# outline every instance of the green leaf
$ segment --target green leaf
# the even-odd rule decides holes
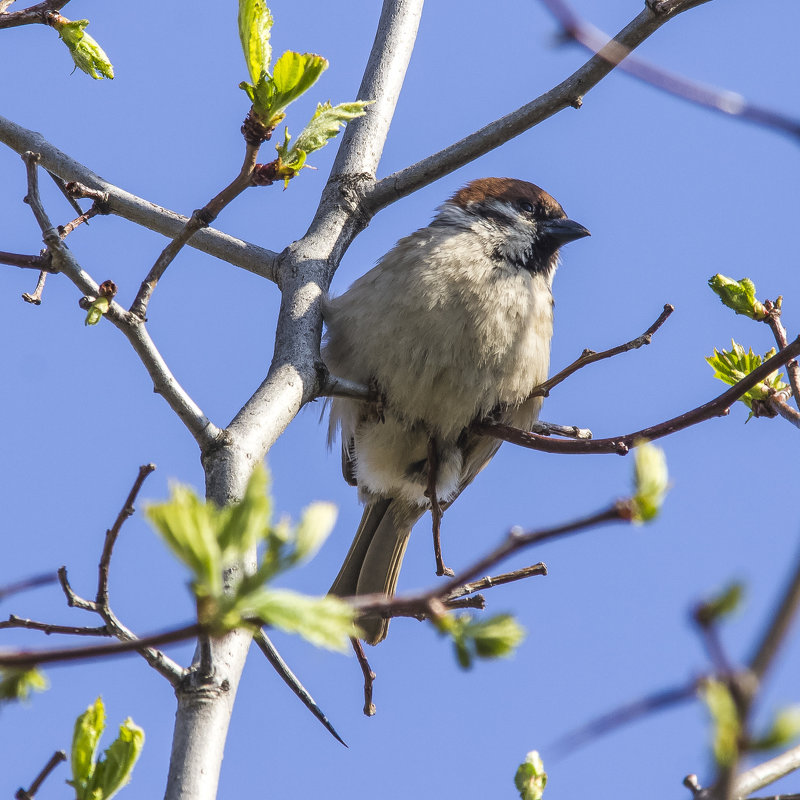
[[[744,585],[741,581],[732,582],[721,591],[699,605],[694,612],[694,616],[698,623],[706,627],[717,622],[722,618],[730,615],[740,607],[744,592]]]
[[[740,282],[719,274],[715,274],[708,282],[709,286],[720,298],[723,304],[735,311],[735,313],[744,315],[759,321],[764,320],[767,316],[767,311],[763,304],[757,300],[755,286],[749,278],[742,278]]]
[[[777,352],[773,347],[762,356],[753,353],[752,348],[748,351],[744,350],[743,346],[732,340],[732,351],[718,351],[715,347],[713,356],[705,358],[707,362],[714,370],[714,377],[730,385],[735,385]],[[753,415],[753,401],[766,400],[773,391],[777,392],[786,390],[789,386],[780,379],[784,376],[776,371],[769,375],[766,379],[741,396],[739,400],[745,404],[751,412],[748,421]]]
[[[328,67],[329,63],[324,57],[315,54],[307,53],[302,54],[292,51],[284,52],[274,66],[272,78],[275,89],[273,112],[284,110],[288,105],[310,89]]]
[[[88,34],[84,30],[89,23],[87,19],[70,21],[56,14],[53,26],[57,31],[69,50],[76,67],[95,79],[105,78],[114,79],[113,67],[107,55],[93,37]]]
[[[712,720],[712,746],[715,759],[718,765],[723,766],[731,764],[737,759],[739,750],[739,742],[741,734],[741,724],[735,703],[728,687],[720,681],[709,679],[700,687],[700,694],[708,709]]]
[[[124,786],[130,781],[131,774],[141,752],[144,742],[144,731],[133,722],[131,718],[127,718],[120,727],[118,737],[106,750],[97,765],[91,783],[91,791],[101,800],[109,800]]]
[[[223,519],[228,516],[212,503],[201,500],[190,487],[176,484],[171,487],[170,499],[162,504],[146,504],[144,514],[173,552],[193,572],[195,593],[201,596],[216,598],[222,595],[222,581],[223,559],[217,535]]]
[[[337,507],[333,503],[323,502],[316,502],[307,507],[304,511],[296,529],[295,538],[294,561],[299,562],[304,562],[313,558],[329,535],[334,527],[338,513]]]
[[[247,596],[238,599],[234,612],[241,617],[258,619],[267,625],[297,634],[316,646],[346,653],[349,646],[349,639],[358,633],[353,623],[355,612],[348,604],[332,596],[311,597],[288,590],[261,588]],[[235,621],[230,617],[228,624]]]
[[[632,499],[632,521],[639,523],[650,521],[658,515],[669,487],[668,474],[666,460],[663,450],[646,442],[636,445],[634,473],[634,485],[635,493]]]
[[[91,705],[76,720],[74,728],[71,751],[71,759],[72,779],[69,783],[75,788],[77,800],[93,800],[91,790],[93,777],[95,769],[95,756],[99,740],[105,728],[105,712],[102,700],[99,696],[96,701]]]
[[[800,736],[800,706],[793,706],[782,710],[777,714],[771,726],[765,734],[750,742],[750,750],[767,750],[784,747]]]
[[[95,325],[99,322],[103,315],[106,314],[110,306],[110,299],[106,297],[100,297],[93,301],[87,310],[87,315],[85,319],[85,326]]]
[[[284,179],[285,184],[298,173],[305,164],[307,155],[325,146],[329,140],[335,137],[346,123],[353,119],[365,115],[367,106],[374,101],[356,101],[333,106],[329,103],[319,104],[312,118],[297,138],[293,146],[289,148],[290,136],[288,130],[285,130],[284,143],[275,146],[278,153],[278,175]]]
[[[271,59],[271,50],[270,39],[273,20],[271,13],[264,0],[239,0],[238,25],[240,38],[249,74],[253,84],[257,84],[269,70]]]
[[[1,668],[0,673],[0,703],[12,701],[26,701],[34,691],[41,692],[49,688],[49,684],[44,674],[36,668],[27,669],[9,668]]]
[[[514,782],[522,800],[541,800],[547,781],[547,775],[543,767],[543,762],[537,750],[528,753],[525,759],[519,766],[515,775]]]
[[[259,463],[253,471],[241,501],[222,509],[218,519],[221,524],[217,537],[222,554],[224,567],[240,561],[254,548],[269,535],[269,523],[271,515],[271,501],[268,494],[269,486],[269,478],[263,463]]]
[[[503,614],[477,621],[469,614],[447,615],[438,619],[436,625],[440,632],[450,636],[453,642],[458,663],[464,669],[470,669],[475,657],[484,658],[493,658],[506,657],[513,653],[525,637],[525,631],[510,614]]]

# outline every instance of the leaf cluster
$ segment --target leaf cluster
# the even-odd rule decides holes
[[[511,614],[502,614],[483,619],[475,620],[471,614],[443,615],[435,621],[438,630],[452,639],[454,645],[456,657],[460,666],[465,669],[471,668],[476,658],[490,659],[510,656],[521,643],[525,636],[525,631]]]
[[[738,281],[717,273],[709,279],[708,283],[710,287],[725,305],[737,313],[758,321],[762,321],[767,318],[768,313],[765,307],[756,297],[756,291],[754,283],[749,278],[743,278]]]
[[[75,721],[71,753],[72,780],[67,782],[75,788],[76,800],[108,800],[129,782],[134,767],[144,745],[144,731],[129,718],[120,725],[119,735],[97,760],[97,749],[100,738],[105,728],[105,709],[100,697]]]
[[[71,21],[59,15],[55,15],[51,25],[58,31],[60,37],[69,50],[76,67],[98,81],[103,78],[114,79],[113,67],[107,55],[94,38],[84,31],[90,21],[86,19]]]
[[[50,687],[45,675],[36,668],[27,669],[11,668],[3,668],[0,672],[0,703],[14,701],[26,701],[34,691],[41,692]]]
[[[776,351],[773,347],[762,356],[754,353],[751,347],[747,352],[743,346],[732,340],[732,349],[728,351],[719,351],[715,348],[712,356],[706,358],[707,363],[714,369],[714,377],[730,385],[736,384],[764,362],[775,355]],[[753,402],[766,400],[774,393],[787,389],[788,385],[781,380],[783,376],[776,371],[772,373],[765,379],[740,397],[739,400],[745,404],[751,412],[748,419],[753,416]]]
[[[192,574],[191,588],[196,598],[199,623],[216,635],[247,624],[265,624],[299,634],[315,645],[345,651],[350,637],[356,634],[351,606],[333,597],[309,597],[289,590],[272,588],[266,585],[277,576],[314,556],[332,529],[336,518],[336,507],[327,503],[315,503],[307,508],[296,527],[284,520],[271,524],[272,503],[269,496],[266,470],[260,465],[254,471],[241,501],[221,508],[199,497],[190,487],[175,485],[167,502],[146,506],[145,515],[176,556],[188,567]],[[257,552],[259,561],[252,574],[243,574],[243,564]],[[231,581],[230,587],[225,585],[226,573]]]

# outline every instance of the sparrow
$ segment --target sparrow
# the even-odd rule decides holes
[[[553,323],[552,284],[562,245],[591,234],[585,227],[569,218],[554,197],[532,183],[512,178],[481,178],[463,187],[441,206],[430,224],[402,239],[342,295],[322,301],[326,332],[321,355],[331,374],[374,388],[381,402],[335,397],[330,405],[329,444],[341,432],[342,471],[346,482],[356,486],[365,510],[352,543],[330,592],[340,597],[377,593],[393,596],[411,528],[429,507],[429,442],[435,442],[438,464],[435,473],[435,495],[446,508],[490,461],[501,441],[470,432],[471,422],[487,417],[528,430],[537,419],[543,398],[530,393],[547,378]],[[377,644],[387,635],[388,619],[363,617],[359,621],[366,643]]]

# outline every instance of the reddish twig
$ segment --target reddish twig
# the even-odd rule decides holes
[[[715,399],[690,411],[669,420],[633,433],[610,438],[589,440],[572,440],[552,439],[489,420],[474,423],[472,427],[476,432],[498,438],[529,449],[562,454],[615,453],[625,456],[638,440],[655,440],[717,416],[725,415],[733,403],[748,391],[800,353],[800,336],[790,344]]]
[[[15,27],[30,24],[49,24],[48,19],[50,14],[58,11],[68,4],[69,0],[45,0],[45,1],[21,10],[13,12],[4,12],[0,13],[0,29]]]
[[[543,561],[539,563],[507,573],[495,576],[487,576],[475,582],[462,584],[441,600],[449,605],[455,599],[473,593],[497,586],[539,575],[547,575],[547,568]]]
[[[188,625],[128,641],[120,641],[104,645],[97,645],[81,647],[44,650],[0,651],[0,667],[19,668],[27,669],[42,664],[56,664],[88,659],[114,657],[146,648],[184,641],[195,637],[203,630],[197,622]]]
[[[0,263],[18,267],[50,272],[57,272],[52,266],[49,254],[39,255],[34,256],[25,254],[19,254],[0,251]]]
[[[764,321],[770,328],[780,351],[788,345],[786,330],[781,321],[782,305],[781,297],[775,302],[767,300],[764,305],[768,313]],[[800,368],[796,359],[792,359],[786,365],[787,372],[794,397],[795,404],[800,410]]]
[[[364,715],[369,716],[375,715],[376,711],[376,707],[373,701],[373,685],[376,678],[376,674],[371,668],[365,654],[362,644],[358,638],[352,637],[351,643],[362,671],[364,679],[364,697],[365,701],[363,711]]]
[[[58,226],[58,232],[62,239],[66,238],[69,234],[82,224],[86,223],[95,216],[99,215],[104,213],[98,204],[93,204],[87,211],[82,213],[75,219],[63,226]]]
[[[33,800],[40,787],[53,770],[61,763],[67,760],[67,754],[63,751],[56,751],[44,767],[40,772],[27,790],[20,788],[15,794],[16,800]]]
[[[130,309],[130,313],[143,320],[145,320],[148,303],[157,284],[169,265],[188,241],[201,229],[209,226],[224,208],[246,189],[252,185],[252,178],[260,145],[248,142],[243,163],[240,172],[233,181],[202,208],[195,210],[180,232],[164,249],[142,283]]]
[[[100,608],[108,609],[108,582],[110,562],[114,545],[123,524],[135,512],[134,503],[145,480],[156,468],[153,463],[140,466],[137,476],[128,496],[113,525],[106,533],[103,550],[99,564],[98,587],[95,601]]]
[[[650,344],[652,337],[674,311],[674,307],[666,303],[661,313],[655,322],[641,335],[625,343],[601,352],[596,352],[586,348],[581,355],[574,362],[540,385],[532,392],[530,396],[547,396],[554,387],[578,370],[592,363]]]

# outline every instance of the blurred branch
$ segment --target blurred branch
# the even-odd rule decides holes
[[[562,454],[587,453],[614,453],[625,455],[637,441],[658,439],[709,419],[727,414],[732,404],[750,389],[800,353],[800,336],[790,344],[715,399],[690,411],[669,420],[633,433],[610,438],[589,440],[572,440],[552,439],[488,420],[473,423],[473,429],[479,433],[495,437],[529,449]]]
[[[666,303],[661,313],[654,323],[641,335],[625,343],[601,352],[585,349],[579,357],[574,362],[540,385],[530,395],[547,397],[552,389],[581,368],[588,365],[646,345],[651,343],[652,337],[674,311],[674,307]]]
[[[550,745],[556,757],[561,757],[570,753],[588,743],[642,718],[672,707],[677,704],[694,698],[697,690],[697,680],[687,684],[663,690],[623,705],[590,721],[579,728],[566,734]]]
[[[15,615],[10,614],[8,620],[0,622],[0,629],[17,628],[21,628],[41,631],[47,635],[56,634],[74,635],[95,636],[112,636],[110,632],[105,626],[93,627],[60,625],[40,622],[29,619],[21,618]]]
[[[217,445],[222,433],[203,413],[173,376],[140,320],[127,312],[115,302],[111,302],[105,317],[125,335],[150,375],[156,392],[161,394],[197,441],[202,451]],[[26,198],[43,233],[43,240],[51,255],[54,268],[66,275],[85,295],[98,296],[98,285],[81,267],[52,225],[39,197],[37,165],[40,159],[38,153],[26,152],[23,157],[27,167],[28,191]]]
[[[633,56],[629,56],[619,67],[620,70],[662,91],[713,111],[756,124],[781,133],[800,139],[800,120],[789,117],[778,111],[749,103],[741,94],[705,85],[670,72]],[[577,42],[589,50],[596,53],[606,47],[610,37],[605,33],[578,16],[565,0],[541,0],[561,26],[564,36]]]
[[[380,180],[367,191],[362,204],[372,213],[478,158],[568,107],[580,108],[584,96],[614,69],[617,64],[665,23],[675,16],[708,0],[670,0],[666,2],[654,2],[650,0],[644,10],[583,66],[560,84],[526,105],[495,121],[446,148]]]
[[[15,800],[33,800],[40,787],[53,770],[61,763],[67,760],[67,754],[63,751],[56,751],[44,767],[40,772],[27,790],[20,788],[15,794]]]
[[[40,575],[28,578],[0,587],[0,601],[14,594],[45,585],[56,582],[58,577],[53,573],[46,573]]]

